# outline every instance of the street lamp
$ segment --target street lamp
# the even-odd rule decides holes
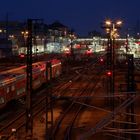
[[[25,47],[26,45],[26,43],[29,32],[27,31],[21,31],[22,36],[23,35],[25,43]]]
[[[120,20],[119,19],[116,23],[117,26],[121,26],[122,25],[122,21]]]
[[[101,26],[105,29],[108,36],[108,40],[107,53],[107,73],[109,86],[108,84],[107,88],[108,86],[107,92],[109,92],[109,93],[114,95],[115,81],[115,63],[114,65],[115,61],[115,50],[114,46],[115,42],[115,38],[118,37],[118,28],[119,30],[122,25],[122,21],[121,20],[113,21],[109,19],[107,20],[105,20],[103,26]],[[111,99],[113,103],[112,109],[114,110],[114,98],[113,100]]]
[[[73,40],[76,38],[73,32],[74,31],[71,31],[69,36],[70,38],[70,43],[71,55],[73,60],[75,59],[74,56],[75,58],[74,54],[73,45]]]
[[[105,23],[108,27],[109,26],[112,24],[111,20],[106,20]]]
[[[103,25],[103,29],[104,27],[106,31],[110,36],[110,38],[113,39],[117,37],[118,28],[119,29],[120,29],[122,25],[122,21],[120,20],[118,20],[114,22],[110,20],[105,20],[105,21]]]

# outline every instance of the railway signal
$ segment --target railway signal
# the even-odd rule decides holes
[[[25,58],[25,54],[22,54],[22,53],[18,56],[21,58]]]
[[[100,58],[100,62],[104,62],[104,59],[102,58]]]
[[[99,57],[99,62],[101,65],[105,65],[106,63],[105,59],[101,57],[100,59]]]
[[[112,76],[112,72],[111,71],[107,71],[107,73],[106,73],[108,77],[111,77]]]
[[[104,59],[102,58],[99,59],[100,63],[104,63]]]

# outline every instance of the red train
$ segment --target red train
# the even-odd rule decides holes
[[[21,67],[5,71],[0,73],[0,108],[4,107],[7,103],[8,102],[15,99],[18,99],[25,96],[26,92],[26,66],[21,66]],[[57,59],[54,59],[49,62],[51,62],[50,64],[52,65],[48,66],[47,67],[48,63],[46,62],[41,62],[33,63],[32,68],[33,77],[32,78],[32,85],[34,90],[38,88],[44,83],[46,83],[49,79],[50,81],[50,77],[54,78],[58,77],[61,73],[61,61]]]

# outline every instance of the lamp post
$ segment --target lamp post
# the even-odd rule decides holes
[[[118,33],[117,33],[119,28],[121,27],[122,23],[123,22],[119,20],[114,22],[110,20],[106,20],[104,24],[104,28],[105,28],[108,35],[108,40],[107,55],[107,72],[108,82],[106,83],[110,83],[107,86],[107,93],[113,95],[113,96],[114,97],[109,99],[110,106],[111,104],[112,111],[114,111],[115,105],[114,99],[115,85],[115,45],[114,47],[115,43],[115,39],[118,35]],[[113,122],[113,126],[114,128],[114,124]]]
[[[21,31],[21,35],[23,36],[24,42],[24,48],[27,44],[27,40],[29,31],[28,33],[27,29],[26,31]]]
[[[115,39],[118,35],[118,28],[119,30],[122,24],[122,21],[121,20],[113,21],[109,20],[105,20],[104,24],[103,25],[103,29],[104,27],[108,36],[108,40],[107,55],[107,73],[109,86],[108,84],[107,88],[107,92],[108,92],[113,95],[114,95],[115,81],[115,49],[114,47],[115,43]],[[113,98],[109,100],[113,102],[112,106],[112,110],[114,110],[114,98]],[[111,73],[109,76],[108,73]]]
[[[70,46],[71,52],[72,60],[75,60],[74,52],[73,47],[73,41],[75,38],[75,36],[71,30],[70,37]]]

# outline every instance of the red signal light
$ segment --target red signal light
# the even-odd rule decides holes
[[[105,60],[102,58],[100,58],[100,62],[103,62]]]
[[[105,64],[104,58],[100,58],[99,61],[100,64]]]
[[[126,40],[125,45],[128,45],[128,42]]]
[[[26,56],[23,54],[18,55],[21,57],[19,58],[24,58]]]
[[[112,76],[112,72],[111,71],[107,71],[107,76]]]

